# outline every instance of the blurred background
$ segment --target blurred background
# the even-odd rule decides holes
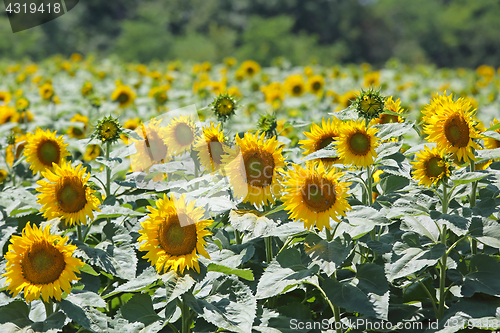
[[[0,15],[0,58],[20,60],[27,57],[36,61],[54,54],[69,55],[76,52],[101,56],[116,55],[127,61],[150,62],[156,60],[186,60],[219,62],[226,57],[235,57],[241,60],[252,59],[269,66],[281,56],[293,64],[300,65],[317,62],[326,65],[367,62],[376,65],[382,65],[393,57],[407,64],[433,63],[440,67],[476,67],[482,64],[500,67],[500,0],[311,0],[122,0],[118,1],[100,0],[82,0],[75,8],[59,19],[13,35],[5,11]]]

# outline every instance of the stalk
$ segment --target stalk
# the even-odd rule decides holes
[[[437,319],[441,319],[444,314],[445,298],[446,292],[445,288],[446,276],[446,264],[447,260],[448,252],[445,252],[440,260],[440,283],[439,292],[440,296],[439,301],[439,306],[438,310]],[[448,195],[447,188],[445,183],[443,183],[442,212],[444,214],[446,214],[448,209],[448,204],[449,200]],[[440,240],[442,244],[446,246],[447,230],[446,225],[443,225],[441,232]]]
[[[184,298],[180,303],[182,323],[182,327],[181,332],[184,333],[191,333],[191,330],[192,318],[190,315],[190,311],[189,306],[185,303]]]
[[[52,300],[48,299],[50,300],[47,302],[43,301],[43,303],[45,307],[46,314],[46,318],[48,318],[53,312],[53,304]]]
[[[266,256],[266,262],[269,264],[272,260],[273,256],[272,245],[272,240],[271,236],[264,238],[265,242]]]
[[[111,176],[111,170],[109,166],[106,166],[106,197],[107,199],[110,195],[111,189],[110,190]],[[106,142],[106,159],[109,163],[110,148],[110,141]]]
[[[478,182],[479,181],[473,181],[472,186],[470,198],[470,208],[471,208],[475,207],[476,203],[476,193]],[[471,251],[472,255],[476,255],[477,253],[477,242],[476,240],[471,238]],[[475,161],[471,159],[470,166],[471,173],[475,171]]]

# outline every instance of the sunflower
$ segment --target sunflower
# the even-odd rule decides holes
[[[0,91],[0,102],[4,102],[2,103],[7,104],[10,102],[12,96],[10,92],[4,91]]]
[[[91,82],[87,81],[85,81],[81,89],[81,92],[84,97],[91,95],[93,92],[93,86]]]
[[[445,105],[453,104],[453,94],[447,95],[445,90],[442,96],[436,93],[433,98],[430,102],[430,104],[427,104],[421,112],[422,114],[422,122],[427,123],[428,123],[430,119],[436,115],[441,108]]]
[[[227,94],[222,94],[215,98],[214,100],[210,105],[213,111],[217,117],[220,121],[224,121],[233,115],[234,115],[236,110],[238,106],[235,100],[231,95]]]
[[[85,155],[84,153],[83,160],[85,161],[89,161],[94,160],[99,156],[101,155],[101,150],[99,145],[95,144],[91,144],[86,147]]]
[[[166,195],[161,199],[156,202],[158,208],[148,207],[151,212],[146,220],[141,223],[140,235],[138,242],[146,242],[140,245],[139,250],[148,252],[143,258],[148,259],[156,268],[157,272],[170,270],[170,268],[182,274],[186,268],[193,268],[199,273],[198,253],[209,259],[210,258],[205,248],[206,242],[203,238],[212,234],[204,229],[212,224],[213,220],[202,220],[205,211],[199,207],[195,208],[195,202],[185,204],[185,195],[183,195],[177,200],[172,193],[169,199]]]
[[[56,138],[56,131],[50,133],[50,130],[44,131],[37,127],[35,134],[27,133],[27,146],[25,147],[24,154],[27,158],[26,161],[31,164],[30,167],[34,174],[47,170],[53,170],[53,163],[58,165],[70,154],[65,147],[69,145],[63,142],[62,135]]]
[[[285,89],[291,96],[298,97],[302,95],[305,91],[305,84],[303,79],[301,75],[299,74],[289,76],[284,83]]]
[[[260,89],[263,93],[264,94],[266,103],[271,104],[272,104],[277,101],[281,102],[284,98],[284,91],[282,86],[281,83],[277,82],[273,82],[269,84],[269,85],[261,87]]]
[[[51,83],[46,83],[42,85],[41,85],[39,89],[40,96],[45,100],[50,100],[54,94],[54,91],[53,87]]]
[[[70,126],[68,129],[67,134],[72,138],[82,139],[85,138],[85,133],[87,128],[88,122],[88,117],[85,116],[80,114],[75,114],[70,120],[70,122],[79,122],[83,124],[83,126]]]
[[[84,265],[82,261],[72,256],[76,246],[67,244],[68,238],[50,234],[50,227],[46,226],[43,230],[38,228],[34,223],[32,227],[28,221],[20,236],[12,235],[9,250],[5,255],[7,272],[3,274],[6,278],[7,289],[15,296],[24,289],[24,297],[28,303],[41,297],[47,303],[51,297],[60,301],[63,292],[71,293],[71,281],[80,279],[74,274],[80,272],[78,268]]]
[[[114,91],[111,96],[111,100],[118,102],[120,108],[125,108],[131,105],[134,101],[136,97],[136,95],[132,89],[128,86],[124,85],[119,85]]]
[[[430,149],[426,146],[424,150],[416,154],[415,162],[412,162],[414,171],[413,175],[420,185],[430,187],[447,178],[451,175],[451,165],[445,158],[444,154],[435,147]]]
[[[338,137],[340,128],[343,126],[343,122],[337,118],[333,117],[326,122],[323,117],[321,126],[316,125],[318,124],[313,123],[311,127],[310,132],[302,132],[308,139],[299,141],[301,148],[306,150],[302,155],[308,155],[314,152],[327,147],[331,143],[335,141],[335,137]],[[338,162],[339,158],[337,157],[331,157],[318,159],[315,161],[321,161],[326,166],[330,166]]]
[[[17,113],[15,108],[5,105],[0,105],[0,125],[9,122],[14,122],[16,119]]]
[[[15,160],[19,159],[23,151],[23,150],[27,144],[27,138],[25,134],[16,134],[12,141],[7,143],[9,144],[6,150],[6,154],[5,159],[8,165],[12,166]]]
[[[319,75],[314,75],[316,76],[311,76],[308,78],[307,85],[308,91],[314,94],[319,94],[322,90],[324,86],[324,80],[323,76]]]
[[[337,222],[340,222],[338,215],[345,216],[345,212],[351,209],[346,199],[348,195],[347,188],[351,183],[339,182],[339,178],[344,175],[334,169],[326,172],[322,163],[318,164],[309,164],[305,169],[298,165],[294,165],[286,174],[286,179],[284,183],[285,189],[282,198],[284,207],[289,213],[291,218],[297,220],[303,220],[306,228],[311,229],[315,224],[320,231],[324,228],[331,229],[330,221],[330,217]]]
[[[404,118],[402,116],[391,114],[383,113],[378,116],[380,117],[372,119],[371,125],[379,124],[396,123],[400,123],[404,122]],[[399,98],[395,101],[394,101],[392,96],[386,100],[385,105],[385,109],[386,109],[395,113],[401,114],[404,110],[400,107],[401,102]]]
[[[195,145],[194,150],[198,152],[198,157],[202,165],[207,169],[213,171],[217,170],[221,167],[222,163],[222,157],[224,154],[224,148],[227,144],[223,133],[220,128],[221,124],[219,124],[215,127],[216,126],[212,123],[207,127],[203,127],[203,135],[197,139]]]
[[[152,165],[157,164],[164,163],[169,161],[169,149],[167,143],[166,132],[166,128],[159,126],[162,120],[152,119],[146,127],[142,122],[140,125],[140,131],[136,130],[138,133],[144,140],[136,140],[132,138],[131,140],[135,147],[137,152],[131,156],[131,166],[133,171],[145,171],[147,172]]]
[[[381,113],[383,112],[385,100],[385,97],[381,96],[380,92],[371,88],[367,91],[363,90],[361,91],[353,105],[360,117],[367,119],[371,119],[378,118]]]
[[[374,128],[366,128],[365,123],[361,118],[360,120],[347,122],[341,127],[338,139],[335,142],[337,148],[337,152],[342,163],[362,167],[370,165],[374,162],[374,158],[377,156],[375,149],[378,145],[379,138],[375,137],[375,134],[378,130]]]
[[[243,75],[245,75],[249,77],[252,77],[259,72],[261,68],[259,64],[256,62],[252,60],[247,60],[242,63],[240,67],[240,70]]]
[[[484,144],[486,149],[493,149],[500,148],[500,141],[496,139],[488,137],[484,137]],[[500,122],[496,119],[494,119],[492,123],[489,125],[493,126],[499,123]],[[500,134],[500,129],[497,129],[496,132]]]
[[[99,121],[94,132],[93,137],[97,137],[100,141],[105,142],[109,142],[111,143],[116,142],[120,137],[121,132],[122,134],[123,129],[117,119],[113,118],[112,116],[108,116]]]
[[[6,170],[0,169],[0,184],[3,184],[7,178],[8,174],[8,172]]]
[[[29,101],[25,98],[21,97],[22,98],[17,99],[16,103],[16,107],[18,111],[22,111],[26,110],[29,106],[30,105]]]
[[[170,85],[160,85],[162,86],[158,86],[151,88],[150,92],[148,93],[148,97],[153,98],[154,98],[156,104],[158,105],[162,105],[166,103],[168,99],[167,91],[170,89]]]
[[[222,162],[232,185],[234,193],[238,197],[243,198],[243,202],[249,202],[255,205],[262,205],[268,202],[274,203],[275,199],[279,194],[281,187],[280,183],[281,177],[277,172],[285,165],[282,153],[283,145],[273,137],[269,139],[265,139],[265,133],[261,134],[258,132],[253,135],[249,133],[245,133],[243,139],[236,136],[237,149],[225,149],[228,154],[222,158]]]
[[[48,219],[57,218],[61,218],[65,220],[66,225],[83,224],[87,224],[86,216],[90,216],[91,221],[94,217],[93,210],[100,211],[98,207],[100,200],[92,194],[96,192],[88,186],[87,183],[91,175],[85,173],[85,169],[82,168],[82,164],[72,167],[71,162],[67,162],[59,166],[55,164],[54,171],[49,170],[41,173],[48,181],[41,180],[36,183],[42,187],[37,188],[39,200],[37,202],[44,206],[40,210],[44,212],[43,216]]]
[[[196,127],[192,119],[189,117],[180,116],[179,118],[174,118],[166,129],[166,139],[171,149],[173,154],[180,155],[190,149],[195,141],[196,137]]]
[[[459,161],[467,162],[471,159],[474,160],[474,154],[472,149],[479,149],[479,146],[472,140],[480,137],[475,128],[473,120],[474,111],[469,103],[461,98],[454,102],[447,101],[440,106],[434,116],[427,118],[428,123],[424,127],[424,133],[428,135],[426,139],[430,142],[436,142],[438,150],[441,150],[446,153],[456,154]]]

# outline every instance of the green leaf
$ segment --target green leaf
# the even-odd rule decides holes
[[[73,289],[71,294],[67,296],[66,300],[74,304],[78,305],[82,307],[84,306],[95,307],[106,307],[106,302],[97,294],[92,292],[79,290],[77,289]]]
[[[107,331],[108,326],[107,323],[109,319],[105,314],[89,306],[80,306],[71,302],[66,299],[64,299],[59,302],[60,309],[67,315],[67,317],[76,322],[83,327],[93,332],[100,332]]]
[[[190,293],[184,294],[184,299],[191,308],[208,322],[213,324],[218,327],[234,332],[248,333],[252,331],[252,327],[256,314],[256,300],[251,291],[250,288],[234,277],[225,275],[217,278],[214,282],[211,290],[207,296],[203,298],[196,298]]]
[[[402,222],[399,228],[404,231],[411,231],[423,236],[425,236],[435,243],[439,242],[440,231],[433,219],[432,219],[427,215],[420,215],[416,216],[402,216],[401,218]]]
[[[144,214],[125,207],[115,206],[102,205],[100,206],[101,212],[96,213],[95,219],[108,218],[113,218],[123,216],[135,217],[136,216],[143,216]]]
[[[12,323],[19,328],[23,328],[32,324],[33,323],[29,318],[29,309],[27,304],[22,300],[15,300],[10,303],[1,307],[0,308],[0,324]]]
[[[247,241],[254,238],[263,237],[268,234],[277,227],[276,222],[264,216],[260,216],[250,212],[248,213],[240,214],[233,210],[230,213],[229,218],[232,226],[237,230],[245,233],[245,237]]]
[[[402,123],[394,123],[375,125],[374,127],[380,129],[375,135],[381,139],[379,140],[386,140],[391,138],[400,136],[406,133],[412,129],[415,123],[409,121]]]
[[[31,325],[31,329],[37,332],[61,332],[61,330],[64,325],[66,320],[66,315],[62,312],[58,311],[58,312],[53,313],[47,318],[42,322],[36,322]]]
[[[99,275],[92,267],[87,264],[83,264],[85,265],[79,269],[80,271],[94,276],[99,276]]]
[[[126,245],[116,246],[106,241],[98,244],[95,248],[104,250],[109,255],[109,259],[113,266],[116,272],[116,276],[129,280],[135,278],[138,259],[136,254],[132,245]]]
[[[397,242],[393,248],[394,252],[392,255],[390,263],[386,264],[387,275],[387,279],[392,282],[393,280],[407,276],[429,266],[435,265],[445,252],[447,247],[444,244],[440,243],[433,246],[427,250],[415,247],[409,247],[408,245]]]
[[[458,270],[449,270],[449,276],[456,284],[461,285],[461,294],[465,297],[470,297],[477,293],[482,293],[495,296],[500,296],[500,281],[498,278],[500,275],[500,263],[498,263],[496,259],[489,256],[480,254],[472,257],[469,264],[469,271],[471,272],[464,276],[461,275]]]
[[[408,178],[401,176],[393,175],[389,175],[389,176],[382,178],[380,182],[380,185],[384,194],[386,195],[397,191],[400,190],[409,185],[410,182]]]
[[[340,282],[332,279],[325,279],[322,283],[322,287],[328,298],[333,304],[346,309],[384,320],[388,320],[389,302],[389,286],[382,267],[371,263],[365,263],[357,266],[356,278],[347,279]]]
[[[485,218],[473,217],[470,225],[469,230],[470,236],[474,238],[478,241],[482,243],[495,248],[500,249],[500,224],[496,221]]]
[[[489,173],[479,172],[465,172],[458,176],[452,177],[451,178],[451,179],[456,185],[472,183],[472,182],[477,181],[489,175],[487,174]]]
[[[495,148],[497,149],[486,149],[478,150],[477,153],[480,160],[477,162],[481,162],[483,160],[491,160],[500,158],[500,148]]]
[[[295,247],[291,247],[283,250],[276,256],[276,260],[278,261],[281,267],[286,268],[290,268],[296,271],[302,270],[306,268],[302,262],[301,258],[301,254],[299,250]]]
[[[465,235],[467,233],[470,221],[468,219],[456,214],[443,214],[436,211],[432,211],[430,215],[432,219],[437,221],[439,223],[443,223],[455,233],[459,236]]]
[[[149,267],[141,273],[138,277],[131,280],[119,286],[114,290],[110,293],[105,296],[107,297],[122,292],[136,292],[140,291],[144,289],[150,285],[156,282],[160,277],[156,272],[153,267]]]
[[[307,281],[316,282],[317,280],[315,275],[318,270],[318,266],[313,266],[312,268],[295,271],[290,268],[284,268],[276,261],[272,261],[266,269],[261,277],[257,286],[256,299],[262,299],[272,297],[281,294],[281,293],[290,291],[300,284]]]
[[[174,271],[172,270],[167,273],[161,276],[161,278],[165,285],[166,291],[165,296],[166,294],[166,302],[167,304],[178,297],[181,296],[191,288],[195,284],[195,280],[188,274],[182,275],[184,276],[180,276]]]
[[[392,223],[392,221],[385,217],[380,212],[375,209],[371,207],[361,206],[353,206],[351,211],[347,212],[347,219],[351,225],[367,225],[375,227],[377,225],[388,225]]]
[[[223,273],[229,275],[233,274],[241,278],[249,281],[253,281],[254,279],[253,272],[249,269],[242,269],[232,268],[225,266],[211,263],[207,266],[207,270],[210,271],[218,272]]]
[[[329,276],[334,273],[337,268],[341,266],[351,253],[353,248],[351,243],[347,240],[342,239],[339,237],[332,241],[328,242],[315,234],[309,234],[304,241],[304,249],[306,253],[321,269],[324,272]]]
[[[147,294],[138,293],[140,294],[136,294],[121,307],[120,311],[122,316],[130,322],[140,322],[147,326],[155,322],[163,320],[162,318],[156,314],[154,310],[152,301],[150,296]]]
[[[399,152],[402,146],[402,142],[386,142],[381,144],[375,149],[377,153],[377,157],[376,158],[375,163],[377,163],[386,157],[394,154]]]
[[[93,247],[88,246],[88,245],[76,240],[74,243],[77,247],[76,256],[82,257],[90,262],[91,265],[97,266],[101,268],[106,272],[111,274],[116,275],[116,270],[111,260],[111,256],[105,251],[101,249]]]

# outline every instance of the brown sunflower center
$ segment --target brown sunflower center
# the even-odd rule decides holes
[[[167,216],[160,226],[158,232],[158,238],[161,248],[167,253],[174,256],[178,256],[190,254],[195,250],[197,242],[197,230],[195,225],[187,215],[180,216],[182,219],[186,219],[189,224],[184,227],[180,225],[179,218],[177,214]]]
[[[292,91],[294,95],[298,95],[302,93],[302,86],[298,84],[294,86],[293,85]]]
[[[189,145],[193,142],[194,136],[194,134],[192,128],[187,124],[183,123],[179,123],[175,128],[175,137],[178,143],[183,146]]]
[[[222,156],[224,153],[223,146],[221,142],[217,141],[217,139],[214,139],[214,141],[211,141],[208,146],[209,152],[213,163],[216,167],[222,163]]]
[[[57,142],[52,140],[44,140],[38,147],[37,152],[38,160],[46,166],[51,167],[53,162],[54,163],[58,164],[60,159],[60,150],[59,146]]]
[[[68,213],[73,213],[81,211],[87,203],[85,189],[85,187],[79,177],[74,176],[72,177],[65,177],[57,183],[55,192],[57,200],[59,207],[63,212]]]
[[[352,135],[349,139],[349,147],[352,153],[356,155],[366,155],[370,150],[370,138],[367,134],[360,132],[356,132],[356,133]]]
[[[321,82],[317,81],[313,83],[312,86],[313,91],[317,91],[321,89],[322,85],[321,86]]]
[[[469,127],[467,123],[461,116],[457,115],[453,115],[446,120],[444,126],[445,135],[448,140],[453,146],[462,147],[466,147],[469,142]]]
[[[255,71],[253,67],[247,67],[246,71],[248,75],[253,75]]]
[[[124,104],[124,103],[128,102],[129,98],[129,95],[127,93],[123,92],[122,92],[118,95],[117,100],[120,104]]]
[[[380,122],[381,124],[394,123],[398,123],[398,116],[386,114],[382,114],[380,117]]]
[[[307,179],[301,189],[302,198],[304,203],[312,210],[319,213],[325,211],[329,209],[335,204],[336,200],[335,185],[330,181],[326,179],[322,178],[315,178],[317,177]]]
[[[427,176],[431,178],[439,177],[444,171],[445,173],[445,167],[442,163],[441,164],[442,160],[440,157],[432,157],[432,158],[428,160],[425,164],[425,171]]]
[[[316,150],[319,150],[324,148],[334,141],[333,137],[327,137],[322,139],[317,143],[316,148],[317,146]],[[326,162],[332,162],[332,163],[337,161],[340,159],[337,157],[329,157],[327,158],[321,158],[321,161]]]
[[[246,177],[246,182],[252,186],[261,187],[265,187],[271,184],[273,176],[275,164],[272,154],[266,151],[255,151],[244,156]]]
[[[66,264],[63,254],[51,244],[46,241],[38,241],[40,242],[33,243],[28,251],[24,255],[21,262],[22,272],[25,279],[33,284],[48,284],[58,280],[65,268]]]

